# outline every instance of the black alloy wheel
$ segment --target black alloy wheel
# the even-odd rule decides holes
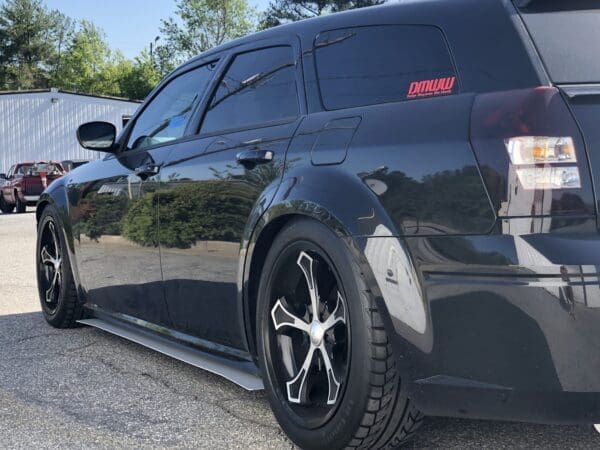
[[[77,321],[83,317],[83,307],[78,298],[77,291],[72,272],[63,230],[60,224],[56,210],[51,205],[44,209],[38,224],[38,235],[36,251],[36,265],[39,297],[44,317],[49,324],[57,328],[69,328],[77,326]]]
[[[45,222],[40,230],[40,247],[38,262],[39,284],[40,292],[42,297],[44,310],[51,314],[55,313],[58,305],[62,289],[63,269],[61,245],[59,239],[55,222],[50,219]]]
[[[308,242],[297,242],[286,249],[280,256],[274,268],[274,281],[271,293],[272,305],[270,310],[269,349],[279,387],[286,395],[289,406],[299,424],[311,428],[319,427],[328,420],[334,412],[347,382],[350,348],[349,320],[342,287],[338,277],[327,258],[320,249]]]

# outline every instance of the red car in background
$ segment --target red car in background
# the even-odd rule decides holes
[[[27,206],[34,206],[42,193],[53,181],[63,176],[66,172],[60,163],[50,162],[28,162],[16,164],[12,166],[8,174],[0,174],[0,210],[4,213],[12,213],[15,209],[17,213],[24,213]]]

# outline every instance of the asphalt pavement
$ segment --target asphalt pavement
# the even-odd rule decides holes
[[[84,448],[255,449],[286,449],[294,448],[276,423],[263,393],[250,393],[216,376],[100,331],[86,327],[65,331],[55,330],[45,324],[40,311],[36,287],[34,261],[35,239],[35,215],[30,213],[22,215],[0,215],[0,449],[24,448]],[[430,418],[408,448],[503,449],[559,449],[600,448],[600,436],[590,426],[558,426]]]

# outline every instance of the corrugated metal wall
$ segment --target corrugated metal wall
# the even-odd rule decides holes
[[[76,130],[80,124],[92,121],[106,121],[115,124],[120,132],[122,125],[122,115],[132,115],[139,106],[137,103],[56,92],[42,92],[38,93],[24,93],[0,95],[0,172],[6,172],[15,163],[23,161],[85,159],[91,160],[100,157],[98,153],[85,150],[79,146],[76,137]]]

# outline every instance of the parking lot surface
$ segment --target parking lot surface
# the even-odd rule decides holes
[[[46,325],[40,312],[35,281],[35,215],[30,213],[23,215],[0,215],[0,394],[0,448],[134,448],[285,449],[294,447],[276,424],[263,393],[249,393],[218,377],[100,331],[85,327],[65,331],[55,330]],[[600,448],[600,437],[588,426],[553,426],[434,418],[427,420],[410,448],[544,448]]]

